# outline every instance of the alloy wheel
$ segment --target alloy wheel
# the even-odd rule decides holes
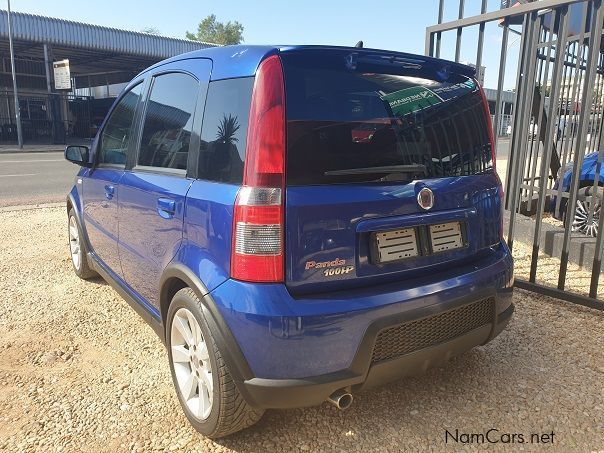
[[[204,420],[210,415],[213,401],[213,390],[212,369],[207,344],[203,336],[200,325],[192,312],[185,308],[181,308],[175,313],[171,327],[171,349],[172,361],[178,390],[183,400],[194,417],[200,420]]]
[[[591,220],[589,217],[591,206],[586,200],[577,200],[574,219],[572,226],[572,231],[580,232],[590,237],[596,237],[598,233],[598,226],[601,208],[600,203],[596,203]]]
[[[69,235],[70,249],[72,261],[75,269],[79,271],[81,264],[82,256],[80,242],[79,232],[77,224],[75,219],[72,215],[69,219]]]

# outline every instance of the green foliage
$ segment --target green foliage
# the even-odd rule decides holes
[[[186,38],[192,40],[224,45],[229,45],[240,44],[243,40],[243,32],[244,28],[242,24],[236,21],[233,22],[229,21],[225,23],[218,22],[215,15],[211,14],[204,19],[199,23],[197,33],[186,32]]]

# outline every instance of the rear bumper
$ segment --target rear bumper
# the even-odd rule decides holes
[[[504,329],[512,314],[513,263],[508,248],[503,244],[486,258],[437,274],[381,286],[350,291],[295,298],[290,295],[283,284],[250,284],[229,280],[209,294],[222,319],[221,324],[230,335],[240,351],[238,361],[244,362],[240,368],[235,362],[228,365],[245,370],[241,373],[234,369],[232,374],[249,403],[260,408],[285,408],[317,405],[341,387],[355,391],[408,375],[419,373],[475,346],[486,343]],[[373,353],[378,335],[386,329],[426,320],[432,320],[488,300],[491,308],[481,318],[480,324],[473,324],[419,344],[413,349],[374,361]],[[428,322],[426,331],[431,335],[434,330]]]
[[[386,361],[371,365],[365,373],[351,369],[305,379],[271,379],[253,378],[244,382],[245,390],[252,405],[263,408],[289,408],[319,405],[337,390],[345,388],[353,392],[390,382],[400,378],[424,373],[429,368],[441,366],[451,358],[479,345],[485,344],[500,333],[508,324],[515,308],[511,304],[493,323],[485,325],[445,342]],[[360,364],[371,362],[371,352],[375,339],[375,335],[366,335],[359,349],[359,354],[354,360]]]

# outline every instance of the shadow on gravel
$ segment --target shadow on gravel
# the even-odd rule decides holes
[[[87,281],[95,285],[102,286],[109,286],[109,284],[100,276],[96,276],[98,277],[94,277],[88,280]]]

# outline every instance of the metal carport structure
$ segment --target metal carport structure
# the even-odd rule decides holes
[[[24,121],[32,122],[33,136],[40,138],[36,131],[50,130],[46,123],[53,123],[65,121],[65,107],[59,108],[60,104],[82,97],[76,95],[75,89],[112,85],[126,82],[143,69],[163,59],[182,53],[214,46],[213,44],[161,36],[54,18],[16,12],[11,13],[17,87],[20,98],[20,110],[24,115]],[[15,117],[15,111],[8,101],[14,92],[11,76],[9,51],[8,12],[0,9],[0,142],[11,142]],[[71,92],[56,94],[52,73],[52,61],[69,59],[73,88]],[[57,142],[57,134],[53,129],[52,134],[43,135],[42,139],[52,136],[53,141]],[[29,119],[30,104],[39,111]],[[61,110],[61,119],[57,119],[57,110]],[[64,98],[57,102],[57,97]]]

